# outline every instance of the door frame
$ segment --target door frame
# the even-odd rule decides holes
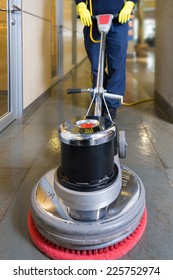
[[[7,3],[8,20],[7,23],[7,44],[8,62],[7,60],[8,66],[8,112],[0,118],[0,131],[1,131],[17,118],[22,117],[23,107],[23,101],[22,90],[23,86],[22,69],[22,0],[8,0]]]

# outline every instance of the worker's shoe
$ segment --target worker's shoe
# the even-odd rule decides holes
[[[112,119],[112,121],[114,121],[116,117],[116,115],[117,109],[115,108],[108,108],[110,115]],[[108,112],[106,108],[105,107],[102,111],[102,116],[106,118],[109,117]]]

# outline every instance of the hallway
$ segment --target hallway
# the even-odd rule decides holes
[[[0,134],[0,217],[0,260],[27,260],[31,259],[44,260],[48,258],[35,248],[29,237],[27,227],[27,215],[30,204],[30,195],[33,187],[44,173],[60,164],[60,143],[58,139],[58,127],[63,120],[79,115],[85,115],[90,99],[90,94],[66,95],[67,88],[77,87],[86,88],[90,87],[90,68],[87,60],[63,81],[57,84],[51,89],[51,94],[37,110],[31,110],[24,115],[23,119],[14,122]],[[130,103],[142,100],[148,100],[148,102],[142,102],[132,106],[122,106],[118,111],[116,122],[118,128],[126,131],[127,143],[127,158],[120,162],[134,170],[143,182],[145,187],[148,218],[147,228],[141,240],[130,253],[123,257],[123,259],[173,259],[173,156],[173,133],[172,124],[167,117],[159,108],[153,99],[154,85],[154,56],[151,51],[146,58],[135,59],[127,58],[127,89],[124,102]]]

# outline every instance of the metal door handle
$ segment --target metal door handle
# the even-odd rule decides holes
[[[0,12],[8,12],[8,10],[3,8],[0,8]]]
[[[21,11],[23,10],[19,7],[15,5],[13,5],[11,12],[13,13],[14,12]]]
[[[22,11],[22,9],[15,5],[14,6],[13,4],[12,9],[11,11],[3,8],[0,8],[0,12],[13,12],[11,13]]]

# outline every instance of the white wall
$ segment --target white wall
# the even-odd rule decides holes
[[[51,70],[56,73],[57,63],[56,65],[57,54],[59,54],[58,61],[59,69],[62,65],[62,71],[60,68],[61,78],[63,78],[74,66],[72,60],[73,55],[72,40],[73,33],[72,26],[72,4],[74,4],[74,0],[56,0],[58,1],[62,1],[62,6],[61,10],[58,10],[58,16],[63,16],[63,27],[62,29],[63,35],[58,38],[58,33],[60,29],[56,24],[52,10],[55,5],[55,0],[23,0],[22,3],[23,14],[22,12],[23,26],[22,25],[23,33],[23,110],[27,107],[47,90],[51,87],[52,79],[57,77],[51,74]],[[77,63],[79,63],[87,56],[84,47],[82,25],[78,19],[76,36],[77,40],[77,50],[76,48]],[[63,47],[58,49],[58,48],[57,42]],[[56,44],[53,45],[53,37],[56,41]],[[61,38],[62,42],[58,42]],[[55,48],[57,45],[57,51]]]
[[[51,0],[22,0],[23,16],[23,109],[29,105],[48,89],[51,85]]]
[[[72,42],[73,38],[72,37],[74,34],[72,28],[72,15],[73,17],[72,8],[72,4],[74,4],[74,0],[63,0],[63,73],[64,75],[68,73],[75,65],[73,65],[72,57]],[[76,53],[76,62],[77,64],[81,62],[86,56],[86,52],[84,46],[83,30],[83,26],[80,21],[81,20],[77,19],[76,34],[75,34],[77,42],[75,51]]]
[[[86,51],[84,45],[83,30],[83,26],[78,18],[77,23],[77,63],[80,63],[86,56]]]
[[[34,15],[36,15],[42,18],[44,18],[50,20],[51,20],[51,0],[22,0],[22,6],[23,10],[28,12]]]
[[[63,73],[64,75],[68,73],[72,68],[73,67],[72,62],[72,1],[70,0],[63,0]]]

